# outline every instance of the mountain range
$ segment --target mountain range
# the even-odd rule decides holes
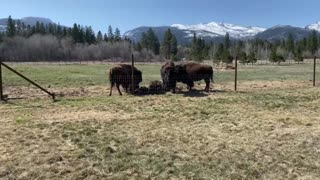
[[[298,40],[308,36],[311,31],[314,30],[318,31],[320,34],[320,22],[309,25],[305,27],[296,27],[288,25],[278,25],[271,28],[266,28],[250,26],[243,26],[225,23],[219,23],[213,22],[205,24],[188,25],[178,24],[174,24],[170,26],[150,27],[145,26],[136,28],[125,33],[124,36],[128,37],[136,42],[140,41],[143,32],[146,32],[151,27],[161,41],[165,31],[170,28],[173,33],[177,38],[179,44],[190,44],[194,33],[203,38],[208,42],[210,41],[217,42],[222,42],[226,33],[229,33],[231,39],[236,40],[242,39],[241,40],[258,38],[263,40],[274,41],[287,38],[289,34],[292,34],[294,39]]]
[[[140,41],[143,32],[145,32],[150,28],[152,28],[160,41],[163,39],[164,34],[167,29],[171,29],[172,33],[177,37],[178,43],[183,45],[190,44],[194,33],[203,38],[208,42],[212,41],[215,42],[223,42],[225,34],[229,33],[231,39],[235,40],[242,39],[241,40],[258,38],[264,40],[273,41],[287,38],[289,34],[293,35],[294,39],[298,40],[308,36],[309,32],[316,29],[320,34],[320,22],[315,23],[304,27],[296,27],[288,25],[279,25],[269,28],[258,27],[252,26],[244,26],[227,23],[209,22],[211,23],[203,23],[192,25],[178,24],[174,24],[170,26],[162,26],[152,27],[146,26],[138,27],[134,29],[128,31],[122,35],[131,39],[136,42]],[[45,24],[54,23],[53,21],[47,18],[37,17],[26,17],[19,20],[27,25],[34,26],[37,21],[41,22]],[[7,21],[7,17],[3,19],[0,19],[0,31],[5,31]]]
[[[35,26],[37,22],[41,22],[45,25],[50,24],[50,23],[55,24],[52,20],[48,18],[38,17],[23,17],[25,18],[17,19],[12,19],[16,21],[19,20],[27,26],[29,25],[31,26]],[[6,26],[7,24],[8,18],[4,18],[0,19],[0,32],[4,32],[6,30]]]

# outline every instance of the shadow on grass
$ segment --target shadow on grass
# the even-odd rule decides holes
[[[186,97],[205,97],[209,96],[209,94],[202,90],[192,90],[190,91],[179,91],[175,94],[181,94]]]

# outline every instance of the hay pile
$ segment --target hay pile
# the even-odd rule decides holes
[[[136,95],[140,95],[157,94],[162,94],[166,92],[164,91],[162,82],[158,81],[151,81],[149,87],[145,87],[143,86],[136,90],[135,93]]]

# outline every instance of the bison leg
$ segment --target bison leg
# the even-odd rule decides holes
[[[176,92],[176,88],[172,88],[171,91],[174,95]]]
[[[111,83],[110,92],[109,96],[111,96],[112,95],[112,91],[114,84],[115,83]]]
[[[194,88],[194,83],[192,81],[189,85],[188,83],[188,90],[191,91],[192,91],[193,86]]]
[[[209,92],[210,90],[210,79],[205,79],[206,87],[205,86],[205,91]]]
[[[116,86],[118,91],[121,96],[122,96],[122,94],[120,90],[120,84],[117,83]]]
[[[124,88],[126,93],[128,93],[128,85],[123,85],[123,89]]]

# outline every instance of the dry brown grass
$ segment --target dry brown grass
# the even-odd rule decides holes
[[[58,92],[65,92],[64,97],[59,101],[54,103],[37,93],[42,93],[25,87],[12,91],[14,96],[25,95],[38,94],[32,98],[12,101],[0,105],[0,179],[154,179],[316,179],[320,179],[320,107],[320,88],[310,88],[307,82],[294,81],[290,82],[256,82],[240,82],[240,93],[232,93],[232,82],[215,86],[215,90],[227,90],[208,94],[198,91],[191,93],[184,93],[140,97],[126,96],[118,96],[108,97],[108,87],[98,86],[87,88],[73,88],[53,89]]]

